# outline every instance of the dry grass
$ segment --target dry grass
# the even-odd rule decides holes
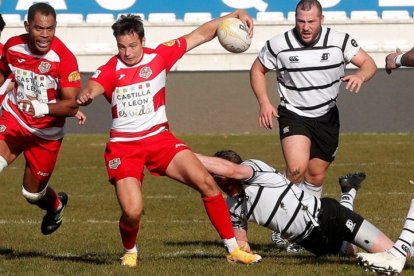
[[[65,140],[55,173],[51,181],[53,187],[67,192],[70,198],[62,227],[53,235],[46,237],[41,235],[39,227],[43,213],[35,207],[28,205],[21,195],[21,182],[23,163],[22,158],[5,170],[0,177],[0,275],[187,275],[354,275],[365,274],[352,258],[325,257],[317,259],[307,253],[296,255],[276,252],[270,242],[270,231],[251,224],[250,239],[254,249],[264,257],[263,263],[253,266],[229,265],[224,258],[224,251],[218,236],[209,222],[198,194],[186,187],[165,178],[146,176],[144,186],[145,214],[138,242],[141,253],[141,263],[137,269],[128,269],[120,266],[118,262],[122,249],[117,226],[119,210],[112,186],[108,184],[102,156],[106,139],[105,135],[68,135]],[[399,233],[414,189],[407,183],[414,173],[414,135],[398,135],[350,134],[341,136],[341,146],[337,159],[330,169],[325,184],[325,195],[339,198],[338,175],[362,169],[368,176],[357,196],[355,209],[395,239]],[[262,159],[283,171],[284,164],[278,139],[275,135],[212,136],[179,136],[196,151],[211,155],[217,150],[230,148],[240,152],[242,157]],[[406,274],[414,271],[411,260],[406,267]]]

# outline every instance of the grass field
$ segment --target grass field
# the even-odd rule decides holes
[[[270,242],[270,231],[250,224],[249,232],[251,246],[265,258],[258,266],[230,265],[224,259],[225,252],[215,231],[208,220],[198,193],[182,185],[162,177],[152,177],[147,174],[144,184],[145,213],[138,241],[141,254],[140,265],[135,270],[121,267],[118,260],[122,251],[117,225],[120,212],[112,186],[108,184],[102,156],[106,140],[105,135],[67,135],[50,185],[58,191],[65,190],[69,195],[69,202],[61,228],[51,236],[43,236],[40,232],[40,224],[43,214],[39,209],[26,203],[21,194],[21,181],[24,162],[22,157],[5,170],[0,177],[0,275],[243,275],[366,275],[353,258],[326,257],[316,258],[306,253],[295,255],[277,252]],[[341,136],[340,147],[337,158],[328,173],[324,188],[324,196],[339,197],[338,175],[363,169],[368,176],[357,196],[355,210],[375,224],[393,239],[398,238],[414,189],[407,181],[414,175],[414,134],[400,135],[347,134]],[[220,136],[199,136],[179,136],[197,152],[211,154],[220,149],[234,149],[244,157],[261,159],[283,171],[284,166],[278,138],[272,135]],[[404,271],[406,275],[414,274],[414,261],[409,261]]]

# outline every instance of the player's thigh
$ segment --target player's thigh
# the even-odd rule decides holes
[[[20,155],[23,150],[23,145],[27,144],[24,139],[24,134],[21,127],[9,113],[4,111],[0,119],[0,156],[6,159],[7,163],[10,164]]]
[[[167,176],[168,176],[187,185],[200,191],[205,195],[215,195],[219,190],[212,177],[201,163],[196,157],[192,151],[188,150],[183,150],[178,152],[171,161],[166,171]]]
[[[21,154],[22,150],[20,146],[19,145],[7,143],[6,141],[2,140],[0,140],[0,156],[2,156],[7,162],[7,164],[10,164],[17,159],[17,157]]]
[[[24,154],[26,161],[26,165],[32,172],[34,176],[38,179],[42,181],[48,181],[51,176],[56,164],[60,149],[62,140],[45,140],[33,135],[31,144],[24,150]]]
[[[294,135],[283,138],[281,142],[282,149],[288,169],[299,168],[303,171],[307,167],[309,160],[311,144],[310,140],[307,136],[303,135]]]

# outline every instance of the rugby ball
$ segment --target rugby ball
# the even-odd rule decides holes
[[[251,39],[248,34],[248,28],[240,19],[236,18],[228,18],[222,20],[219,25],[217,32],[217,36],[219,41],[223,48],[230,52],[235,53],[241,53],[245,51],[249,48],[251,43]]]

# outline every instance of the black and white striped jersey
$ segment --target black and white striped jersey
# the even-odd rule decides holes
[[[359,51],[360,47],[355,40],[346,33],[338,32],[330,28],[322,27],[321,33],[318,39],[310,46],[303,46],[297,37],[295,29],[290,30],[282,34],[275,36],[266,42],[259,54],[259,59],[264,66],[270,70],[275,70],[277,74],[278,88],[281,105],[301,116],[312,117],[318,117],[327,113],[330,109],[336,105],[341,79],[344,75],[346,66]]]
[[[227,197],[226,201],[230,212],[233,228],[237,229],[242,227],[246,227],[249,220],[260,225],[281,233],[282,237],[292,242],[301,240],[307,236],[315,226],[315,222],[320,209],[321,201],[312,195],[306,193],[295,185],[290,183],[283,175],[267,164],[259,160],[249,159],[241,164],[249,166],[253,169],[253,175],[242,183],[245,193],[245,197]]]

